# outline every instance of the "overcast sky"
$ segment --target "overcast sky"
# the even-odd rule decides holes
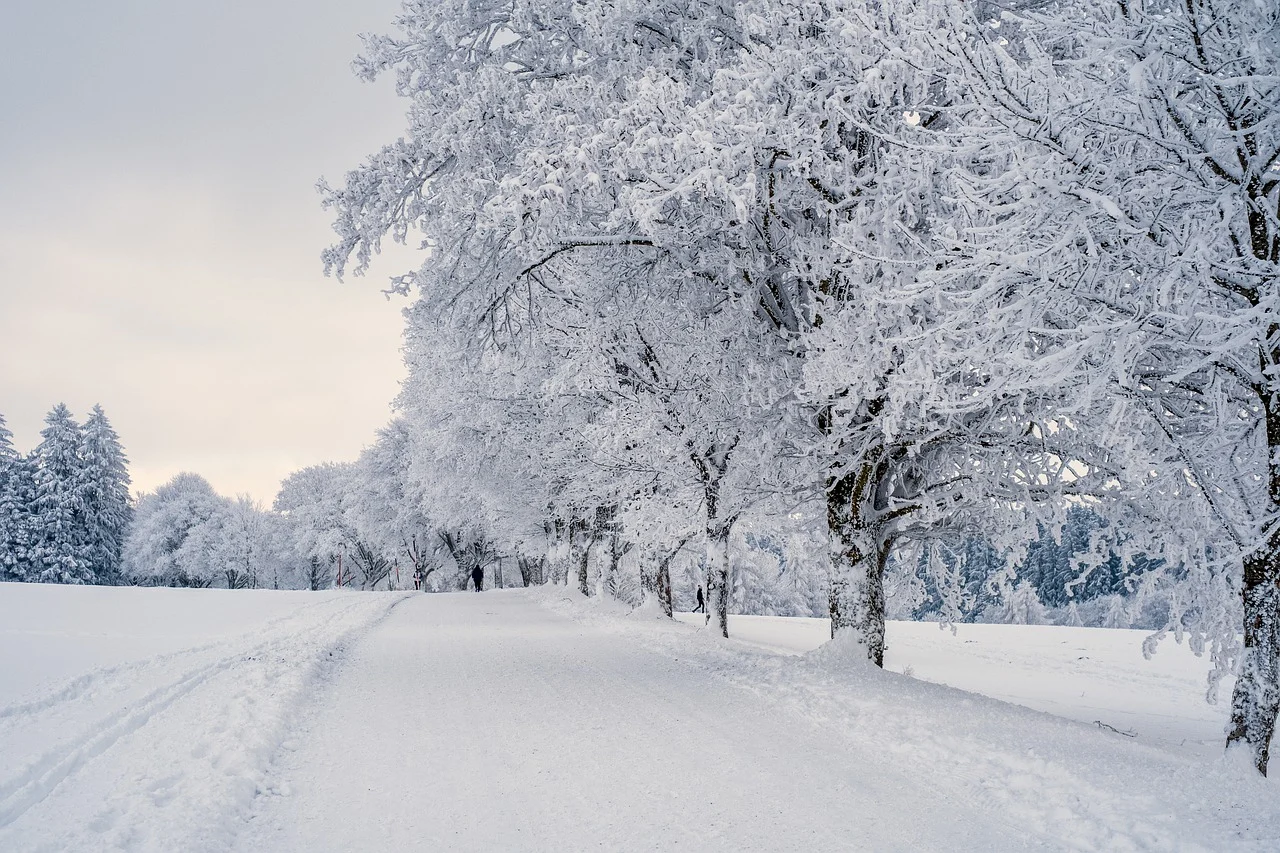
[[[386,275],[402,270],[390,263],[344,285],[322,276],[318,257],[331,232],[313,185],[322,174],[336,184],[346,169],[401,133],[403,108],[388,80],[361,84],[348,70],[363,31],[389,32],[398,0],[20,0],[7,4],[0,32],[0,407],[23,452],[35,446],[45,413],[63,401],[80,417],[100,401],[123,439],[136,489],[152,489],[181,470],[200,472],[224,495],[246,492],[269,504],[282,477],[305,464],[353,458],[387,419],[400,376],[400,299],[388,302],[379,292]]]

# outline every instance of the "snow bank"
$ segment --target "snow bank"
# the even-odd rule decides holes
[[[404,594],[318,593],[107,588],[0,584],[0,617],[5,620],[6,653],[0,679],[0,849],[32,851],[88,850],[189,851],[226,849],[238,820],[258,793],[268,763],[290,732],[291,717],[344,645],[404,599]],[[44,674],[64,678],[63,684],[32,693],[26,688]]]

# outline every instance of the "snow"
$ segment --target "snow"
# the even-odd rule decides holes
[[[422,595],[395,612],[356,652],[312,718],[297,750],[286,753],[272,776],[289,795],[264,798],[238,849],[246,851],[387,850],[469,850],[660,849],[679,846],[702,850],[862,849],[907,850],[1018,845],[1018,831],[969,814],[962,802],[906,801],[915,780],[885,767],[868,776],[856,762],[832,762],[825,732],[701,670],[532,605],[522,593]]]
[[[1,584],[0,607],[6,644],[0,683],[0,851],[107,850],[225,850],[237,815],[261,792],[262,770],[290,733],[293,715],[342,645],[404,597],[392,594],[238,592]],[[57,687],[28,691],[43,676],[64,680]]]
[[[1180,850],[1273,850],[1280,831],[1278,785],[1220,756],[1223,707],[1203,704],[1204,662],[1171,644],[1142,661],[1139,632],[962,624],[955,635],[930,624],[890,623],[889,669],[911,668],[915,678],[869,668],[854,647],[825,643],[825,621],[734,616],[731,639],[558,587],[456,594],[327,593],[99,588],[0,584],[6,651],[0,671],[0,850],[244,851],[573,849]],[[1095,719],[1136,734],[1131,738],[1093,725]]]
[[[953,631],[934,623],[890,621],[887,626],[886,669],[897,673],[907,670],[917,679],[944,684],[1085,723],[1101,722],[1123,731],[1134,732],[1143,740],[1208,756],[1219,753],[1228,716],[1232,679],[1225,680],[1218,689],[1221,699],[1212,705],[1205,701],[1210,660],[1169,639],[1160,644],[1153,658],[1144,658],[1141,645],[1150,632],[1136,630],[1022,625],[960,624]],[[829,619],[792,617],[730,616],[730,634],[740,642],[796,656],[818,648],[830,638]],[[679,613],[676,619],[690,625],[702,625],[701,614]]]

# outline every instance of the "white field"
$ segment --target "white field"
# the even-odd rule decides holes
[[[1150,659],[1143,657],[1142,644],[1151,632],[1094,628],[968,624],[943,628],[933,623],[891,621],[887,627],[885,668],[894,672],[909,672],[914,678],[951,686],[1086,723],[1102,723],[1172,749],[1196,751],[1206,756],[1221,751],[1233,682],[1229,677],[1220,684],[1213,704],[1207,702],[1209,661],[1167,636]],[[830,639],[829,619],[785,617],[730,616],[730,632],[740,641],[794,656],[812,651]],[[702,625],[701,614],[676,614],[686,624]]]
[[[825,639],[825,621],[740,617],[732,622],[737,641],[557,589],[435,595],[83,588],[0,584],[0,851],[225,851],[687,849],[704,850],[1276,850],[1280,832],[1280,783],[1260,779],[1218,747],[1226,708],[1203,703],[1205,662],[1170,642],[1149,662],[1140,655],[1141,632],[997,626],[890,625],[889,670],[911,668],[915,678],[872,670],[840,643],[797,657]],[[1125,737],[1092,724],[1096,719],[1136,735]]]

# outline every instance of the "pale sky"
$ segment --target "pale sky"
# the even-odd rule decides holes
[[[362,31],[390,32],[398,0],[20,0],[7,4],[0,29],[0,407],[22,452],[33,448],[47,410],[63,401],[82,419],[94,402],[102,404],[125,444],[136,489],[152,489],[181,470],[201,473],[223,494],[247,493],[269,505],[282,476],[306,464],[354,458],[385,421],[402,372],[399,353],[402,299],[388,301],[379,293],[387,275],[408,270],[408,253],[344,284],[323,277],[318,257],[332,234],[313,185],[322,174],[336,184],[346,170],[402,132],[403,108],[389,80],[362,84],[348,70]]]

